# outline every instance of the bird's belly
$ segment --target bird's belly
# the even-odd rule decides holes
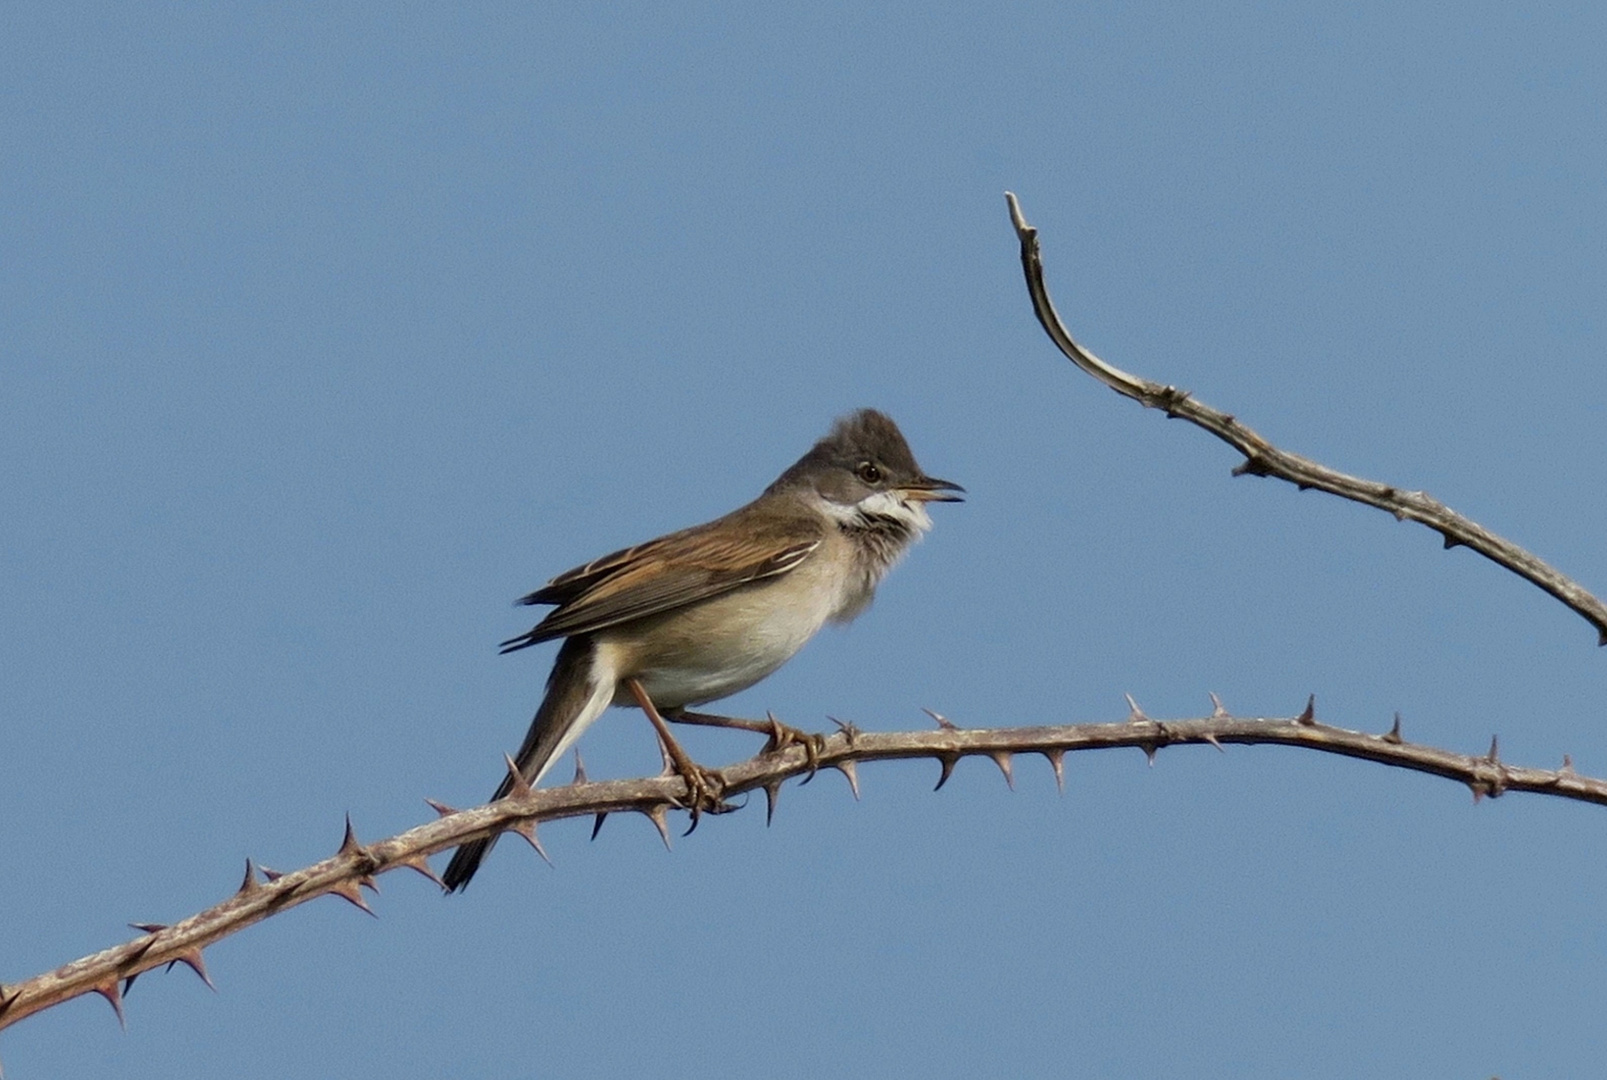
[[[697,705],[727,697],[759,682],[792,657],[822,626],[831,612],[833,597],[784,579],[757,589],[745,589],[690,607],[619,628],[615,633],[625,660],[621,677],[637,677],[650,698],[663,709]],[[634,705],[630,692],[622,686],[614,704]]]

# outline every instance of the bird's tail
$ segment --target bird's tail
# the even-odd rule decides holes
[[[583,636],[567,639],[559,652],[548,680],[545,695],[514,762],[527,782],[534,786],[580,734],[608,707],[615,691],[614,680],[598,670],[596,646],[591,638]],[[495,842],[495,835],[467,842],[456,850],[442,879],[449,891],[459,891],[466,886]],[[512,788],[511,774],[498,787],[491,801],[505,797]]]

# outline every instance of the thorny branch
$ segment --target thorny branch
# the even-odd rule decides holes
[[[1014,193],[1005,193],[1020,247],[1022,264],[1035,313],[1051,340],[1075,365],[1111,389],[1148,407],[1162,409],[1168,417],[1186,419],[1237,449],[1246,459],[1232,471],[1237,475],[1249,474],[1286,480],[1303,490],[1313,488],[1387,511],[1400,520],[1414,520],[1443,535],[1445,549],[1464,545],[1537,585],[1587,620],[1598,632],[1600,645],[1607,646],[1607,606],[1577,583],[1526,550],[1448,508],[1426,492],[1405,490],[1332,470],[1310,459],[1279,449],[1232,416],[1195,400],[1189,392],[1127,373],[1099,359],[1073,339],[1058,316],[1045,286],[1037,230],[1026,222]]]
[[[257,922],[321,896],[336,895],[372,914],[361,889],[377,891],[376,876],[406,866],[440,883],[425,859],[470,839],[505,830],[521,834],[546,858],[536,832],[537,823],[564,818],[632,811],[650,818],[669,845],[668,812],[681,806],[688,793],[680,776],[588,782],[577,761],[577,781],[567,786],[533,790],[521,781],[505,799],[461,812],[435,803],[440,819],[367,846],[358,842],[348,820],[343,842],[334,856],[292,873],[259,872],[248,859],[241,887],[225,901],[172,925],[135,924],[139,937],[19,983],[0,986],[0,1029],[74,997],[93,992],[104,996],[123,1019],[123,994],[139,975],[162,965],[185,964],[210,985],[201,950]],[[1318,723],[1311,701],[1300,715],[1285,720],[1231,716],[1213,696],[1214,712],[1203,718],[1159,721],[1147,718],[1131,700],[1128,719],[1114,723],[962,730],[934,712],[937,731],[863,732],[848,724],[827,739],[813,763],[807,748],[796,745],[733,764],[720,772],[726,797],[763,789],[772,815],[783,782],[828,767],[842,772],[858,798],[858,763],[923,758],[940,763],[939,789],[963,756],[991,758],[1014,788],[1013,756],[1031,752],[1045,757],[1062,785],[1065,753],[1127,746],[1141,748],[1152,760],[1161,747],[1186,744],[1265,744],[1301,747],[1435,775],[1468,785],[1476,800],[1518,790],[1607,806],[1607,780],[1577,775],[1568,759],[1556,770],[1512,766],[1500,760],[1494,739],[1487,754],[1475,756],[1403,741],[1398,714],[1390,732],[1378,736]]]

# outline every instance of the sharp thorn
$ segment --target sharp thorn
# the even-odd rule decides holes
[[[1498,736],[1492,734],[1492,739],[1489,751],[1484,760],[1497,765],[1500,761],[1498,743]]]
[[[1131,694],[1124,694],[1124,698],[1129,706],[1130,711],[1127,720],[1131,723],[1141,723],[1148,722],[1149,718],[1145,715],[1134,699]]]
[[[156,940],[155,933],[148,933],[147,936],[135,942],[128,956],[124,958],[124,963],[138,962],[152,948]]]
[[[767,804],[766,813],[766,822],[768,828],[771,824],[779,799],[781,784],[778,780],[764,786]]]
[[[537,823],[532,819],[523,819],[510,825],[509,830],[523,837],[539,856],[550,866],[554,865],[552,861],[541,842],[537,830]]]
[[[948,781],[952,775],[960,755],[952,753],[938,755],[941,767],[940,777],[933,790],[940,790]]]
[[[415,854],[404,858],[395,859],[395,864],[413,869],[444,890],[446,885],[430,866],[425,856],[421,854]]]
[[[1463,541],[1459,540],[1449,533],[1443,533],[1443,549],[1448,550],[1458,546],[1463,546]]]
[[[151,923],[128,923],[128,927],[153,935],[167,928],[167,924]]]
[[[857,769],[855,761],[851,759],[833,763],[833,767],[842,773],[846,778],[856,801],[860,800],[860,793],[857,775]]]
[[[1601,646],[1607,647],[1607,626],[1599,629],[1598,645]]]
[[[243,879],[236,895],[241,896],[252,893],[261,887],[257,880],[255,867],[249,857],[245,862],[245,870]]]
[[[939,728],[943,730],[958,730],[957,726],[954,724],[943,715],[933,710],[923,707],[922,711],[935,721]]]
[[[1217,694],[1213,692],[1209,692],[1209,697],[1213,704],[1213,711],[1211,715],[1211,719],[1227,719],[1230,715]]]
[[[509,791],[505,798],[521,798],[532,794],[532,789],[518,765],[511,756],[504,754],[504,759],[508,774]]]
[[[345,827],[342,842],[336,855],[356,855],[371,861],[369,854],[363,846],[359,844],[356,838],[349,814],[346,814]]]
[[[1216,748],[1220,752],[1225,754],[1225,749],[1214,733],[1207,732],[1204,736],[1205,740]]]
[[[1002,773],[1010,790],[1015,790],[1013,774],[1013,762],[1012,755],[1006,751],[994,751],[989,753],[989,757],[994,761]]]
[[[1305,726],[1316,726],[1314,709],[1315,701],[1314,694],[1308,695],[1308,701],[1303,711],[1296,719],[1296,723]]]
[[[425,801],[428,806],[436,812],[439,816],[444,817],[457,813],[457,809],[441,802],[426,797]]]
[[[1151,742],[1139,744],[1146,756],[1148,766],[1153,768],[1158,748],[1158,744]]]
[[[859,728],[851,722],[845,722],[833,717],[826,717],[835,725],[844,736],[848,746],[853,747],[860,732]]]
[[[358,881],[348,878],[331,885],[328,889],[329,894],[337,896],[347,901],[373,917],[377,918],[377,914],[371,909],[362,895]]]
[[[270,884],[285,876],[283,872],[277,871],[265,866],[260,867],[261,872]]]
[[[591,840],[595,840],[609,813],[605,812],[598,812],[595,816],[594,822],[590,837]]]
[[[652,809],[641,811],[651,820],[658,832],[667,851],[671,851],[672,847],[667,818],[667,805],[662,803],[653,804]]]
[[[581,785],[587,783],[588,779],[582,758],[577,748],[574,752],[575,765],[574,776],[572,781],[572,785]]]
[[[1570,755],[1564,753],[1563,764],[1559,772],[1562,774],[1571,776],[1575,774],[1575,770]]]
[[[1486,786],[1483,782],[1479,781],[1468,782],[1471,790],[1474,804],[1477,805],[1487,793]]]
[[[131,988],[141,973],[142,972],[134,972],[124,978],[122,982],[121,994],[126,998]]]
[[[1398,745],[1402,744],[1403,740],[1401,729],[1401,716],[1399,712],[1395,712],[1391,730],[1381,737],[1383,740],[1392,744]]]
[[[123,1006],[122,997],[117,978],[113,977],[110,981],[93,987],[93,991],[104,997],[115,1011],[121,1027],[126,1031],[126,1018]]]
[[[174,956],[174,962],[186,964],[203,982],[213,993],[218,991],[209,976],[199,947],[194,947]]]
[[[1063,795],[1065,788],[1063,763],[1066,750],[1056,748],[1042,752],[1051,765],[1055,776],[1058,791]]]

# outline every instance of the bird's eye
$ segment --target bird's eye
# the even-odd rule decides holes
[[[858,477],[869,486],[879,483],[883,477],[882,472],[878,466],[871,462],[867,461],[861,463],[856,470]]]

